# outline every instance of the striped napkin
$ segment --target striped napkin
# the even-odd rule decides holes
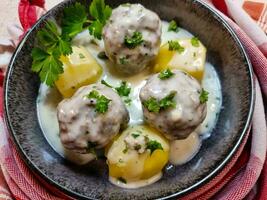
[[[267,3],[265,0],[202,0],[207,4],[217,10],[227,21],[236,32],[250,57],[255,72],[256,98],[256,102],[250,135],[243,143],[238,151],[232,159],[222,171],[208,183],[195,191],[182,198],[187,200],[192,199],[225,199],[229,200],[248,199],[267,199],[267,161],[265,161],[267,133],[266,128],[266,119],[264,109],[263,98],[267,98],[267,35],[267,13],[266,9]],[[0,173],[0,200],[5,199],[34,199],[38,200],[71,199],[45,183],[34,175],[32,173],[21,159],[8,136],[3,119],[3,111],[1,103],[0,112],[0,164],[1,168]],[[46,1],[42,0],[20,0],[19,11],[21,26],[15,26],[8,28],[11,35],[11,39],[0,39],[0,100],[3,101],[2,84],[5,70],[14,49],[24,32],[28,30],[45,11],[44,6]]]

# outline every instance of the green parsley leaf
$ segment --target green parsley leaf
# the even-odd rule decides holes
[[[120,96],[129,96],[129,95],[131,91],[131,87],[129,87],[128,88],[127,83],[126,81],[122,81],[120,87],[116,87],[115,89],[119,95]]]
[[[202,104],[208,101],[208,98],[209,92],[208,92],[203,89],[202,90],[199,97],[200,103]]]
[[[162,71],[161,71],[159,75],[157,76],[162,80],[167,79],[173,76],[174,74],[170,69],[166,69]]]
[[[131,105],[132,99],[128,98],[126,98],[125,100],[124,98],[124,103],[129,106]]]
[[[160,106],[156,98],[152,97],[151,96],[148,100],[144,101],[143,105],[147,108],[149,112],[153,112],[158,113],[160,110]]]
[[[96,99],[95,111],[99,113],[103,113],[107,112],[108,108],[108,105],[111,100],[107,98],[103,95],[100,95],[97,90],[93,90],[87,95],[87,99],[88,98]]]
[[[95,38],[100,39],[102,38],[102,30],[107,21],[111,15],[112,11],[112,10],[109,6],[105,5],[105,1],[103,0],[93,0],[93,1],[90,6],[89,10],[91,15],[95,20],[89,27],[89,30],[90,34],[94,36]]]
[[[180,45],[178,41],[168,41],[169,47],[169,51],[178,51],[178,53],[180,53],[184,52],[185,48],[184,47]]]
[[[197,47],[199,47],[200,43],[199,44],[199,39],[197,37],[193,37],[191,40],[191,42],[192,46]]]
[[[154,140],[150,140],[147,144],[147,147],[145,148],[150,150],[150,154],[151,156],[153,152],[158,149],[163,150],[163,148],[161,144],[162,143],[157,142],[159,141]]]
[[[69,38],[66,36],[67,37],[60,36],[56,24],[51,20],[49,20],[45,25],[37,34],[37,40],[40,47],[41,45],[42,49],[47,50],[48,53],[52,53],[52,51],[57,51],[64,55],[68,55],[68,54],[72,53],[72,50]]]
[[[128,63],[127,59],[125,58],[127,57],[122,57],[119,59],[120,63],[120,64],[124,65]]]
[[[134,133],[131,134],[133,138],[136,138],[140,136],[140,134]]]
[[[117,180],[125,184],[127,184],[126,178],[125,180],[123,177],[118,177]]]
[[[81,53],[79,53],[79,58],[82,59],[86,57]]]
[[[67,35],[72,38],[83,30],[83,26],[84,24],[87,20],[87,14],[84,6],[79,3],[76,3],[73,5],[65,8],[63,12],[62,25],[62,31],[63,35]]]
[[[176,91],[172,91],[171,93],[159,101],[159,105],[161,109],[166,109],[170,107],[175,107],[176,105],[175,101],[173,101],[173,99],[175,96],[177,92]]]
[[[174,96],[175,98],[176,92],[177,91],[172,91],[171,93],[159,101],[155,98],[154,97],[150,97],[148,100],[144,101],[143,105],[148,109],[148,111],[157,113],[161,110],[167,109],[167,108],[171,107],[175,107],[176,105],[175,101],[173,101]]]
[[[100,52],[99,52],[97,56],[98,58],[103,59],[108,59],[108,58],[104,51]]]
[[[61,61],[59,59],[58,54],[54,52],[50,53],[50,54],[39,48],[33,48],[32,53],[33,62],[32,63],[32,71],[39,73],[39,74],[41,81],[45,83],[49,86],[53,86],[55,80],[56,81],[58,78],[59,74],[63,73],[63,65]]]
[[[96,38],[100,40],[102,37],[102,30],[104,26],[103,25],[100,21],[96,20],[97,21],[93,21],[91,25],[89,27],[89,33],[95,37]]]
[[[101,84],[106,85],[108,87],[113,88],[113,86],[112,86],[105,81],[106,80],[101,80]]]
[[[123,152],[125,155],[128,151],[128,147],[124,147],[126,148],[123,150]]]
[[[168,29],[169,33],[171,31],[178,32],[179,30],[178,26],[177,25],[176,21],[172,20],[169,24]]]
[[[135,31],[131,37],[125,36],[124,41],[125,46],[129,48],[129,49],[133,49],[144,42],[143,37],[141,32]]]

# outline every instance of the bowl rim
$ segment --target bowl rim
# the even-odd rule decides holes
[[[205,184],[221,172],[225,166],[229,163],[239,148],[249,131],[252,118],[254,110],[255,98],[255,87],[253,75],[253,69],[249,58],[242,43],[233,29],[225,19],[212,7],[206,3],[199,0],[192,0],[191,3],[196,3],[204,9],[208,11],[229,33],[236,44],[240,52],[244,57],[244,61],[246,61],[249,73],[249,79],[251,84],[250,93],[250,103],[248,116],[244,127],[236,143],[228,155],[224,158],[222,162],[211,171],[208,175],[187,188],[164,197],[159,198],[163,200],[172,198],[176,197],[180,197],[194,191]],[[16,48],[12,56],[9,64],[7,70],[4,82],[4,121],[7,126],[8,131],[18,151],[27,165],[34,173],[39,178],[41,178],[46,181],[50,184],[66,194],[77,198],[88,199],[95,199],[90,197],[85,196],[67,188],[59,184],[50,178],[39,169],[31,160],[23,149],[15,135],[15,131],[10,121],[10,117],[8,107],[8,91],[9,81],[11,74],[13,70],[13,66],[15,59],[27,40],[29,36],[36,27],[41,23],[54,11],[59,7],[67,4],[72,0],[68,0],[60,3],[56,5],[41,17],[38,20],[26,33]]]

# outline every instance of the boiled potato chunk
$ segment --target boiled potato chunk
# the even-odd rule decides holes
[[[62,63],[63,61],[64,73],[60,75],[58,80],[55,83],[58,89],[62,95],[66,98],[71,97],[76,91],[78,89],[82,86],[83,86],[94,83],[100,78],[102,74],[102,70],[101,66],[97,63],[96,59],[83,47],[72,46],[72,50],[73,48],[73,52],[70,56],[63,56],[61,58]]]
[[[131,127],[127,129],[116,139],[114,141],[107,151],[106,155],[107,157],[107,163],[109,167],[109,175],[114,178],[123,178],[128,183],[136,181],[148,179],[160,173],[168,161],[169,151],[169,143],[160,133],[153,129],[149,127],[142,125],[139,125]],[[154,147],[157,146],[153,151],[151,151],[151,147]]]
[[[169,48],[169,44],[167,43],[162,46],[161,47],[158,55],[155,60],[154,65],[154,69],[153,67],[154,72],[159,72],[163,70],[168,68],[173,69],[179,69],[184,71],[188,73],[192,76],[196,78],[197,80],[201,81],[203,77],[206,58],[206,49],[200,41],[199,40],[199,44],[197,47],[192,45],[191,40],[192,39],[179,39],[174,41],[178,41],[181,46],[184,47],[184,51],[180,53],[177,51],[170,51]]]

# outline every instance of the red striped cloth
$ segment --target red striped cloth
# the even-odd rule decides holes
[[[267,162],[265,161],[266,147],[266,118],[265,118],[262,94],[267,98],[267,38],[263,31],[266,31],[266,2],[258,0],[253,1],[241,0],[206,0],[205,2],[211,6],[214,6],[223,12],[218,11],[228,22],[237,34],[249,55],[255,72],[256,99],[255,111],[253,117],[250,138],[246,138],[237,152],[232,159],[220,173],[208,183],[195,191],[182,198],[187,200],[194,199],[202,200],[211,198],[216,199],[236,200],[245,198],[248,199],[267,199]],[[43,199],[47,200],[62,199],[69,199],[54,188],[52,188],[34,175],[32,173],[21,159],[18,153],[9,139],[4,123],[1,116],[0,123],[0,163],[1,167],[0,174],[0,200],[5,199]],[[35,6],[44,7],[44,0],[21,0],[20,6],[21,20],[23,29],[17,27],[14,32],[21,32],[26,30],[31,27],[38,17],[38,14],[30,12],[43,11]],[[16,43],[17,45],[17,40],[10,42],[5,42],[4,46],[8,47],[10,52]],[[2,102],[2,89],[0,86],[0,99]],[[2,113],[2,107],[0,107],[0,113]],[[0,55],[1,53],[1,44],[0,46]]]

